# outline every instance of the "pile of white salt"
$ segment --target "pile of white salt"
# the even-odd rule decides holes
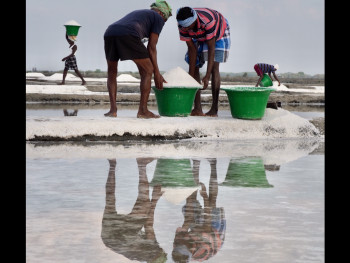
[[[202,85],[198,83],[195,79],[184,70],[180,67],[176,67],[176,68],[170,70],[163,74],[163,78],[167,81],[167,83],[163,83],[163,87],[197,87],[202,88]]]

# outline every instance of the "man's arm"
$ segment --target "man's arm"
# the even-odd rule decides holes
[[[74,55],[77,49],[77,47],[75,44],[74,47],[72,49],[72,53],[69,55],[63,58],[62,61],[64,61],[68,59],[69,58]]]
[[[159,35],[155,33],[152,32],[150,35],[147,47],[154,70],[154,77],[155,85],[157,89],[162,90],[163,88],[163,82],[167,83],[164,79],[162,75],[160,73],[157,62],[157,51],[156,46],[158,41]]]
[[[278,86],[280,86],[280,82],[278,78],[277,77],[277,76],[273,70],[273,74],[274,78],[278,81]]]
[[[215,49],[216,40],[215,37],[207,41],[208,49],[208,61],[206,74],[202,80],[203,86],[203,90],[207,88],[209,83],[210,78],[213,68],[214,65]]]
[[[188,40],[190,41],[186,41],[187,47],[188,47],[189,65],[189,75],[191,75],[194,79],[195,77],[195,70],[197,55],[197,49],[195,45],[192,40]]]

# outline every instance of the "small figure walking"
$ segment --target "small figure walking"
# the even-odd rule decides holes
[[[82,75],[78,69],[77,62],[76,58],[75,53],[77,50],[77,46],[73,40],[69,38],[69,37],[66,32],[66,39],[69,44],[69,48],[71,49],[72,53],[69,55],[63,58],[62,61],[65,61],[65,65],[63,73],[63,77],[62,82],[58,85],[65,85],[65,80],[67,73],[69,69],[73,69],[77,75],[81,78],[82,82],[82,86],[83,85],[87,84]]]

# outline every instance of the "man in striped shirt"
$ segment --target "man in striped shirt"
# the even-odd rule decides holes
[[[207,62],[207,68],[205,76],[202,80],[203,88],[197,92],[194,103],[194,108],[191,113],[191,116],[210,116],[217,117],[218,109],[218,103],[220,87],[221,82],[219,68],[220,63],[227,61],[231,42],[230,39],[230,30],[228,22],[221,13],[215,10],[207,8],[199,8],[183,7],[178,9],[176,18],[178,23],[178,27],[181,41],[186,41],[188,50],[185,56],[185,60],[189,65],[189,74],[201,84],[199,69]],[[204,115],[201,105],[201,90],[207,89],[209,82],[211,76],[212,98],[212,105],[210,110]]]
[[[278,86],[280,86],[280,82],[275,73],[275,71],[279,69],[279,65],[278,64],[274,65],[272,65],[264,63],[258,63],[254,65],[254,68],[256,72],[259,77],[259,79],[255,87],[259,87],[258,86],[262,79],[265,73],[269,73],[268,74],[272,81],[271,73],[273,73],[274,78],[278,81]]]

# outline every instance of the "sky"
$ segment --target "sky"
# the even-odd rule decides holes
[[[223,14],[230,24],[231,46],[228,62],[220,64],[220,72],[254,72],[253,66],[257,63],[280,64],[279,73],[292,72],[303,72],[307,74],[324,74],[325,62],[325,4],[323,0],[181,0],[169,0],[174,15],[166,22],[160,35],[157,47],[158,59],[158,65],[161,71],[167,71],[179,66],[186,70],[188,66],[184,59],[187,48],[186,42],[180,41],[176,19],[176,10],[183,6],[212,8]],[[137,9],[149,9],[153,1],[141,0],[118,1],[114,0],[93,1],[89,0],[62,0],[58,1],[42,0],[26,0],[26,70],[31,70],[35,67],[38,71],[43,70],[48,70],[52,71],[63,70],[65,64],[60,60],[71,53],[65,38],[65,23],[70,20],[76,20],[81,26],[77,38],[78,49],[76,53],[78,67],[80,71],[95,70],[107,71],[107,67],[104,51],[103,34],[108,26],[130,12]],[[118,64],[118,71],[137,71],[136,65],[131,61],[123,61]],[[201,71],[205,72],[206,64]]]

